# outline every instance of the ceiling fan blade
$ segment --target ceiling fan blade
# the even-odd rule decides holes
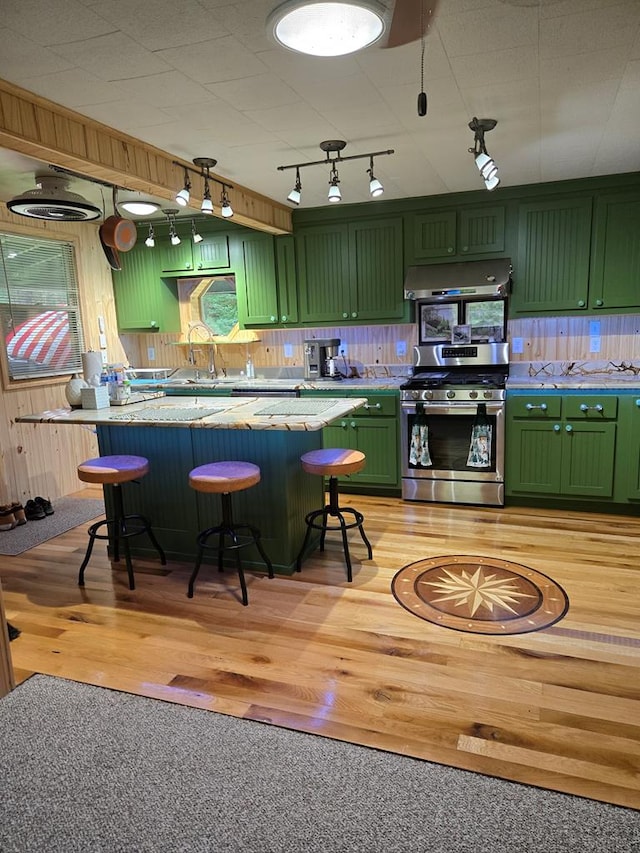
[[[389,29],[389,34],[384,47],[389,48],[405,45],[420,39],[427,31],[438,4],[438,0],[395,0],[394,8]]]

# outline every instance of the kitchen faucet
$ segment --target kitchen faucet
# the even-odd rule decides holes
[[[215,378],[217,375],[214,352],[215,347],[214,338],[214,334],[209,326],[202,322],[196,322],[190,326],[187,338],[187,342],[189,347],[188,356],[188,360],[191,365],[195,367],[197,363],[192,338],[192,332],[198,328],[205,330],[209,337],[208,343],[209,347],[209,361],[208,370],[210,377]],[[196,367],[196,380],[200,378],[198,369]]]

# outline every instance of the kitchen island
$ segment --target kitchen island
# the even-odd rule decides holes
[[[150,462],[150,471],[138,484],[124,489],[125,510],[148,516],[169,559],[193,561],[198,531],[218,523],[220,512],[219,497],[196,492],[187,486],[190,469],[214,461],[237,460],[252,462],[260,467],[262,478],[256,486],[233,495],[235,518],[254,524],[261,530],[263,543],[277,573],[292,574],[297,554],[305,535],[305,514],[324,505],[323,479],[304,473],[299,462],[301,454],[322,447],[322,428],[366,404],[366,398],[308,400],[303,398],[214,397],[183,396],[158,398],[133,404],[102,409],[58,409],[22,416],[18,420],[23,423],[96,425],[100,455],[125,454],[145,456]],[[242,554],[245,565],[264,571],[264,564],[252,546]],[[131,540],[133,554],[156,554],[144,536]],[[107,513],[111,512],[110,495],[106,493]]]

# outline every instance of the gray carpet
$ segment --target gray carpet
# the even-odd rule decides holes
[[[427,853],[533,853],[631,853],[640,844],[640,812],[546,791],[320,737],[37,674],[0,701],[0,850],[4,853],[81,853],[120,853],[178,851],[189,853],[335,853]]]
[[[80,524],[98,517],[104,514],[104,502],[100,499],[84,499],[68,497],[62,497],[53,502],[54,514],[41,519],[29,521],[8,531],[0,531],[0,555],[13,556],[20,554]]]

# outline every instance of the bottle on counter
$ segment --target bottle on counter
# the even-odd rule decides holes
[[[251,356],[249,355],[246,362],[246,378],[251,379],[255,378],[255,374],[254,367]]]

